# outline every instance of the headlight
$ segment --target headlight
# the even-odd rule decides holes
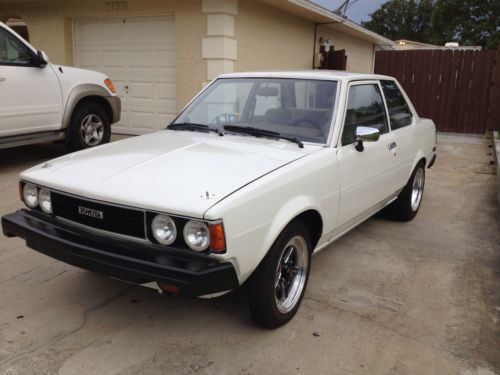
[[[192,250],[197,251],[203,251],[207,249],[210,244],[210,234],[208,226],[204,223],[200,221],[190,220],[185,224],[183,232],[184,234],[184,239],[186,243]]]
[[[168,245],[172,244],[175,240],[177,235],[177,231],[175,223],[172,218],[166,215],[160,214],[156,215],[152,221],[151,228],[154,237],[160,244],[164,245]]]
[[[38,190],[36,186],[30,183],[26,183],[23,188],[23,195],[24,201],[28,207],[32,208],[36,208],[38,205]]]
[[[52,214],[53,210],[52,209],[51,198],[51,194],[49,190],[45,188],[41,188],[39,191],[38,196],[39,205],[42,211],[47,214]]]

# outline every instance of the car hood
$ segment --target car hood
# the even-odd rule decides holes
[[[295,143],[235,135],[219,136],[215,134],[210,134],[179,131],[161,131],[148,135],[135,137],[67,155],[29,169],[21,174],[21,179],[54,189],[92,199],[193,217],[202,217],[205,211],[226,196],[266,174],[317,150],[322,147],[307,145],[301,149]]]

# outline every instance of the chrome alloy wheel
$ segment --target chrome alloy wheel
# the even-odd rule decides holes
[[[282,252],[276,269],[275,278],[275,300],[278,311],[283,314],[290,312],[296,305],[299,300],[306,283],[308,268],[308,250],[305,239],[301,236],[296,236],[288,241]]]
[[[100,117],[94,114],[89,114],[84,117],[81,123],[80,130],[82,138],[86,145],[90,147],[100,144],[104,136],[105,130],[103,122]]]
[[[416,172],[414,177],[411,196],[411,207],[414,212],[418,210],[419,207],[422,200],[425,179],[424,170],[420,167]]]

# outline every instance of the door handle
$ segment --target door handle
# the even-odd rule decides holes
[[[0,77],[0,82],[2,82],[6,81],[6,78],[1,76]]]
[[[388,147],[389,151],[390,151],[394,150],[397,146],[396,142],[393,142],[389,144]]]

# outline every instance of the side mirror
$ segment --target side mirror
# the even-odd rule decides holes
[[[38,65],[40,68],[44,68],[47,66],[48,62],[48,57],[46,53],[42,51],[38,50],[37,53]]]
[[[365,149],[364,148],[363,142],[375,142],[379,140],[380,136],[380,132],[378,129],[371,127],[364,127],[360,126],[356,128],[356,146],[355,146],[357,151],[361,152]]]

